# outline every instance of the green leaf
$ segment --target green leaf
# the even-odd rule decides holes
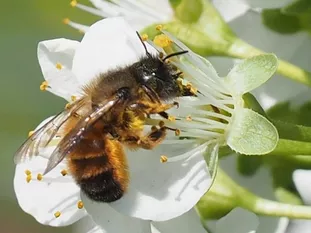
[[[279,33],[284,34],[292,34],[302,30],[299,17],[298,17],[294,15],[286,15],[282,13],[280,9],[266,9],[262,11],[262,18],[263,24],[267,26],[270,29]]]
[[[237,94],[243,94],[248,92],[256,88],[264,83],[276,72],[278,65],[278,61],[277,57],[273,54],[261,54],[263,55],[258,55],[244,60],[240,63],[235,66],[229,73],[225,79],[225,80],[232,89],[232,93]]]
[[[277,144],[279,138],[278,133],[274,125],[261,115],[249,109],[236,109],[236,112],[231,123],[231,127],[227,136],[227,143],[230,148],[235,151],[242,154],[249,155],[259,155],[266,154],[274,150]]]
[[[281,11],[286,14],[299,14],[304,13],[310,9],[311,9],[311,1],[309,0],[297,0],[292,3],[282,8]]]

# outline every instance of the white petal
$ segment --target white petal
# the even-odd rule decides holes
[[[191,150],[192,144],[185,144],[179,143],[176,145],[167,145],[163,144],[151,151],[144,150],[128,153],[130,174],[130,184],[128,192],[118,201],[111,203],[111,206],[120,212],[131,216],[143,219],[157,221],[165,221],[177,217],[190,210],[198,201],[211,185],[211,181],[205,161],[202,155],[206,148],[204,145]],[[181,154],[187,151],[192,155],[189,159],[174,162],[160,163],[160,155],[172,156]]]
[[[248,4],[246,4],[240,1],[234,0],[213,0],[213,4],[219,12],[226,22],[228,22],[244,14],[249,10],[249,8]]]
[[[255,214],[241,208],[236,208],[233,210],[228,214],[224,217],[217,221],[216,226],[216,233],[229,233],[227,232],[234,233],[255,233],[259,223],[258,218]]]
[[[300,170],[295,170],[293,174],[293,180],[297,189],[303,200],[306,204],[311,205],[311,187],[310,183],[311,171],[309,170],[302,170],[298,169]]]
[[[92,201],[83,194],[81,194],[84,205],[87,210],[91,210],[90,214],[95,223],[99,225],[102,229],[102,233],[115,233],[113,232],[120,233],[151,233],[151,228],[150,221],[146,221],[130,217],[119,213],[112,208],[108,204],[102,203],[100,204]]]
[[[104,19],[93,24],[85,35],[76,53],[73,63],[73,71],[81,84],[85,84],[100,74],[117,67],[123,67],[137,61],[142,56],[146,54],[143,46],[134,30],[130,26],[123,18],[119,17],[111,18]],[[154,52],[154,49],[147,45],[149,52]]]
[[[309,220],[291,220],[286,230],[284,233],[309,233],[311,228],[311,221]],[[284,232],[281,232],[279,233],[283,233]]]
[[[89,215],[83,218],[73,225],[73,232],[76,233],[105,233],[105,232],[100,226],[95,223]]]
[[[287,5],[292,2],[294,1],[292,0],[232,0],[235,1],[239,1],[244,2],[244,3],[249,5],[254,8],[280,8]]]
[[[78,95],[79,91],[79,85],[77,80],[71,70],[73,58],[76,50],[80,42],[66,39],[55,39],[51,40],[43,41],[38,44],[38,58],[41,68],[43,74],[45,79],[50,87],[48,90],[57,95],[69,100],[72,95]],[[57,64],[62,67],[57,68]]]
[[[79,189],[70,176],[63,177],[60,172],[67,167],[62,163],[45,176],[40,182],[37,179],[38,172],[42,174],[46,166],[47,160],[38,156],[29,162],[20,164],[16,166],[14,181],[14,187],[18,202],[22,209],[36,218],[36,220],[42,224],[54,226],[63,226],[70,225],[86,215],[85,209],[78,209],[77,204],[80,198],[79,195]],[[26,180],[25,170],[30,170],[32,173],[32,179],[28,184]],[[53,215],[58,211],[62,214],[57,218]]]
[[[178,217],[168,221],[160,222],[152,222],[152,232],[155,233],[159,232],[160,233],[174,233],[172,232],[185,233],[193,232],[196,233],[206,233],[206,231],[203,227],[201,223],[200,219],[195,210],[196,209],[191,209],[191,210],[184,214]]]

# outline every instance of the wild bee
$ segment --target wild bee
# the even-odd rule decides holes
[[[145,44],[138,35],[147,54],[133,64],[106,72],[101,74],[84,87],[84,95],[68,108],[61,112],[39,129],[25,141],[16,153],[14,159],[16,164],[38,155],[41,148],[45,148],[56,135],[61,135],[61,140],[49,158],[44,174],[48,173],[66,157],[70,173],[86,195],[93,200],[104,202],[112,202],[121,198],[127,189],[129,181],[129,174],[126,156],[124,150],[124,146],[134,149],[142,148],[151,149],[158,145],[166,136],[166,130],[170,129],[162,124],[153,127],[147,133],[143,130],[145,121],[151,114],[158,114],[164,118],[168,117],[167,110],[178,105],[173,99],[184,94],[184,87],[177,79],[180,75],[173,66],[166,62],[168,58],[186,53],[188,51],[180,51],[163,57],[152,55],[148,52]]]

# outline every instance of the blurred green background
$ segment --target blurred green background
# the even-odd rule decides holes
[[[1,152],[0,171],[0,180],[1,184],[0,193],[0,233],[14,233],[29,232],[36,233],[55,232],[59,233],[64,232],[70,232],[71,228],[53,228],[43,226],[36,222],[34,218],[21,210],[16,200],[13,185],[13,180],[15,167],[13,161],[13,154],[27,136],[29,131],[33,129],[44,119],[62,109],[65,104],[63,100],[47,92],[40,91],[39,87],[43,79],[37,59],[37,43],[43,40],[62,37],[81,40],[82,34],[62,23],[62,19],[66,17],[78,22],[89,25],[98,19],[98,18],[70,6],[70,1],[64,0],[34,0],[8,1],[2,0],[0,10],[0,25],[2,29],[0,39],[0,102],[1,108],[0,131]],[[88,0],[81,0],[80,2],[89,5]]]

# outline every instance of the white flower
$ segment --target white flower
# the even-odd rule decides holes
[[[228,8],[228,5],[233,4],[235,5],[231,5],[231,6],[235,6],[242,5],[246,6],[250,8],[280,8],[287,5],[292,2],[294,1],[292,0],[276,0],[272,1],[268,0],[230,0],[232,1],[226,0],[212,0],[212,1],[217,7],[224,8]],[[232,8],[230,9],[234,9],[233,12],[237,11],[240,9]],[[233,13],[227,12],[229,13],[227,14],[235,14]]]
[[[140,219],[162,221],[177,217],[190,210],[211,185],[211,178],[207,169],[203,155],[207,146],[207,141],[200,145],[189,140],[182,143],[175,143],[177,138],[173,134],[165,143],[154,150],[150,151],[141,150],[136,152],[128,152],[130,173],[131,177],[128,192],[119,200],[110,204],[102,203],[95,203],[89,200],[85,196],[80,194],[80,189],[74,182],[70,174],[65,175],[66,165],[64,161],[42,178],[42,175],[48,159],[58,139],[52,141],[51,146],[44,151],[40,151],[40,155],[28,162],[17,165],[14,182],[15,191],[20,205],[24,211],[34,216],[40,223],[55,226],[61,226],[70,224],[90,214],[95,221],[99,218],[101,226],[108,232],[122,232],[109,230],[120,227],[124,214],[135,218],[128,217],[128,232],[139,232],[143,223]],[[38,48],[38,57],[46,82],[42,84],[44,88],[69,100],[72,96],[79,97],[82,86],[101,72],[105,72],[110,69],[137,61],[145,52],[143,47],[134,30],[121,18],[109,18],[94,24],[86,34],[81,43],[64,39],[58,39],[40,42]],[[185,155],[177,161],[164,164],[160,163],[160,157],[163,153],[172,156]],[[153,48],[148,45],[148,51],[153,52]],[[213,153],[217,153],[217,146]]]

